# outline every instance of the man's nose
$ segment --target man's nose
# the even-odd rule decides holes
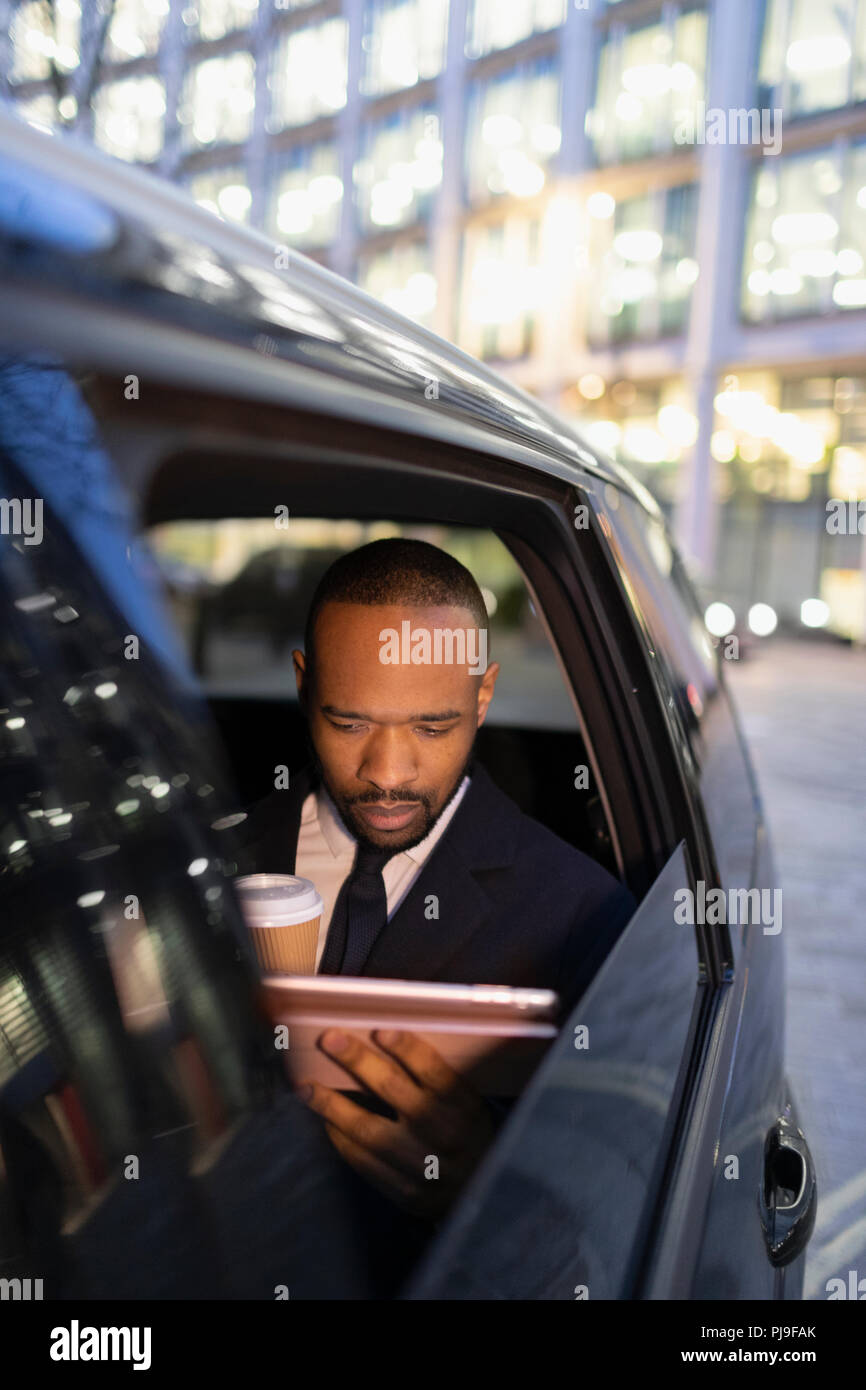
[[[411,787],[418,775],[417,759],[412,744],[410,731],[398,728],[378,729],[365,744],[362,762],[358,770],[359,780],[370,782],[387,793],[403,787]]]

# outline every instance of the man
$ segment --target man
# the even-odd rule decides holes
[[[314,881],[324,901],[317,965],[320,973],[553,988],[567,1007],[581,995],[634,910],[632,895],[599,865],[522,813],[472,757],[476,733],[487,714],[500,666],[486,662],[487,614],[481,593],[470,572],[442,550],[418,540],[376,541],[338,559],[323,576],[310,605],[303,651],[293,652],[299,698],[307,720],[314,759],[287,791],[272,793],[251,816],[247,834],[251,869],[299,874]],[[319,1044],[396,1116],[388,1119],[319,1083],[300,1090],[303,1099],[324,1118],[333,1143],[353,1168],[400,1207],[417,1215],[437,1217],[447,1209],[489,1145],[497,1123],[491,1108],[428,1046],[413,1036],[376,1036],[386,1058],[359,1040],[330,1032]],[[424,1179],[429,1154],[439,1158],[439,1181]]]

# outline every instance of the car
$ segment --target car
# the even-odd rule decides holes
[[[525,810],[623,879],[639,907],[515,1103],[472,1182],[434,1234],[407,1246],[377,1287],[408,1299],[797,1299],[816,1208],[815,1170],[784,1069],[784,933],[767,825],[723,667],[662,514],[648,492],[565,421],[491,369],[266,236],[221,220],[148,174],[4,116],[0,122],[0,442],[3,624],[0,1035],[0,1135],[7,1177],[0,1196],[21,1277],[51,1269],[54,1296],[201,1297],[219,1276],[232,1296],[369,1297],[340,1162],[328,1155],[309,1116],[287,1096],[256,1006],[256,978],[229,880],[245,810],[273,784],[274,767],[304,762],[303,733],[285,644],[298,625],[258,601],[282,572],[307,591],[317,564],[375,534],[423,534],[471,561],[485,594],[504,673],[477,749],[490,774]],[[222,1215],[208,1236],[224,1257],[204,1258],[189,1174]],[[196,570],[181,623],[158,579],[175,564]],[[290,1186],[319,1225],[306,1238],[284,1209]],[[26,500],[44,502],[41,544]]]

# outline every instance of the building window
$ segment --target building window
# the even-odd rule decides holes
[[[747,321],[760,322],[800,315],[866,307],[866,144],[860,143],[845,151],[830,149],[764,162],[754,176],[746,239],[742,307]]]
[[[150,162],[157,159],[163,147],[165,106],[165,96],[162,82],[155,76],[140,76],[109,83],[98,89],[93,100],[95,143],[106,152],[132,162]]]
[[[680,332],[685,328],[692,287],[699,272],[694,258],[696,222],[697,186],[691,184],[660,190],[615,204],[610,197],[591,220],[588,262],[594,270],[587,288],[588,340],[598,346],[632,339],[652,339]]]
[[[471,58],[511,46],[534,32],[550,30],[564,23],[568,0],[511,0],[505,5],[502,0],[475,0],[471,5],[467,29],[466,53]]]
[[[447,33],[448,0],[370,0],[366,10],[364,35],[362,42],[365,58],[361,87],[362,94],[371,96],[411,87],[421,81],[435,77],[441,70],[444,62]]]
[[[207,41],[214,41],[230,33],[249,28],[255,20],[259,0],[195,0],[194,4],[189,6],[182,11],[183,22],[192,37]]]
[[[367,128],[362,136],[362,155],[353,170],[360,224],[365,229],[404,226],[428,215],[437,188],[441,182],[443,153],[438,117],[430,106],[398,110],[386,119]]]
[[[526,356],[532,351],[536,317],[541,295],[541,269],[539,263],[539,223],[537,219],[514,216],[501,222],[467,228],[463,243],[459,329],[459,345],[477,357],[511,359]]]
[[[125,61],[156,53],[164,23],[169,11],[169,0],[115,0],[105,46],[105,56],[110,61]]]
[[[432,270],[432,261],[429,246],[415,243],[396,247],[362,258],[359,265],[357,282],[364,291],[423,326],[430,327],[436,302],[436,283]]]
[[[705,98],[707,30],[707,16],[703,11],[693,10],[666,20],[624,32],[612,31],[601,50],[594,108],[587,113],[586,126],[600,164],[638,159],[676,146],[679,131],[694,130],[698,104]]]
[[[56,4],[50,7],[42,3],[28,3],[20,6],[13,11],[10,28],[11,48],[11,67],[10,76],[13,81],[41,80],[50,76],[53,65],[62,72],[72,71],[79,63],[80,22],[81,18],[79,0],[57,0]]]
[[[472,203],[500,195],[533,196],[542,189],[561,142],[559,71],[554,59],[544,59],[472,85],[466,141],[466,173],[467,195]]]
[[[841,107],[866,98],[866,0],[836,0],[831,4],[820,4],[813,0],[767,0],[760,68],[760,101],[763,106],[782,107],[788,117]]]
[[[563,404],[564,413],[575,418],[575,425],[593,446],[625,463],[652,492],[663,506],[672,505],[676,499],[680,463],[684,454],[696,443],[698,424],[687,387],[679,377],[660,382],[620,380],[609,385],[596,373],[587,373],[568,394]]]
[[[345,105],[347,92],[348,32],[346,21],[341,18],[333,18],[318,24],[283,35],[276,49],[270,84],[273,92],[272,116],[269,125],[272,130],[301,125],[338,110]]]
[[[57,103],[50,93],[44,92],[33,97],[15,101],[15,110],[24,119],[33,125],[44,130],[51,131],[57,125],[58,119]]]
[[[251,195],[243,169],[239,167],[210,170],[192,175],[187,181],[188,190],[197,203],[227,220],[248,224],[251,204]]]
[[[319,142],[296,148],[282,157],[272,171],[268,220],[269,230],[281,240],[297,247],[324,247],[332,243],[338,234],[343,192],[338,149],[334,142]]]
[[[178,114],[184,133],[184,142],[187,148],[196,145],[205,146],[217,143],[240,143],[247,139],[251,131],[254,102],[254,61],[250,53],[240,52],[207,60],[193,66],[187,74],[182,102]]]

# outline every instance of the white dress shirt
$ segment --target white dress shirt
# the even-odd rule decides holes
[[[302,810],[294,873],[313,882],[323,900],[323,911],[318,934],[316,969],[318,973],[334,908],[344,880],[352,870],[358,842],[345,828],[326,789],[321,786],[305,798]],[[468,774],[463,779],[458,790],[425,838],[416,845],[393,855],[382,869],[389,920],[405,898],[460,805],[470,781]]]

